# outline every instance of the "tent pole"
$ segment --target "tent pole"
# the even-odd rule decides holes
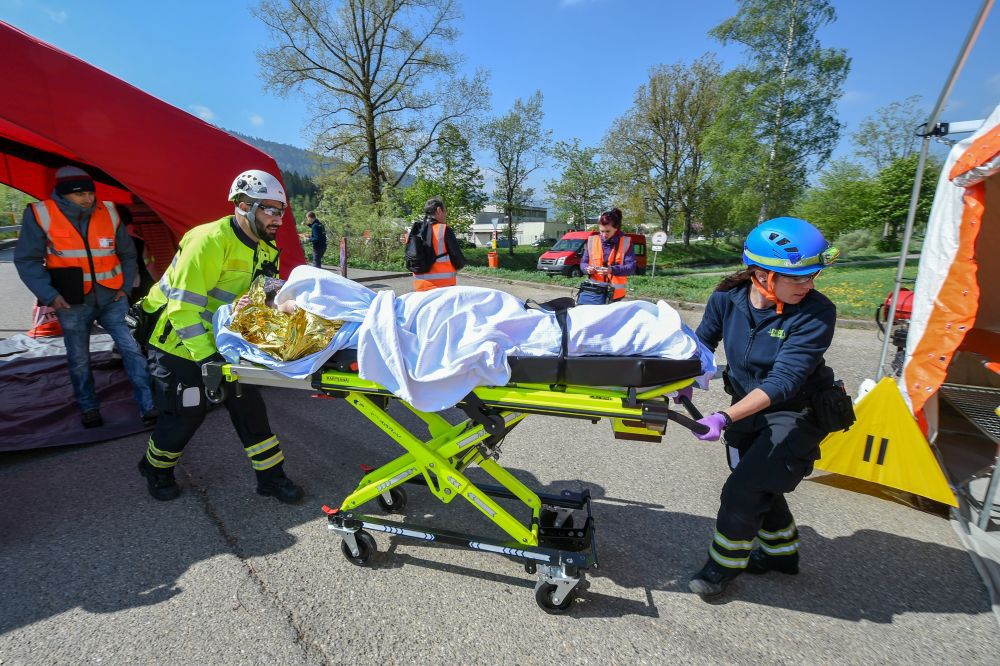
[[[930,137],[934,130],[941,112],[992,8],[995,0],[984,0],[968,34],[960,52],[931,114],[922,131],[923,139],[903,235],[901,250],[889,312],[887,316],[887,332],[884,338],[876,375],[876,382],[885,376],[885,365],[890,341],[892,337],[890,333],[894,320],[909,248],[928,150]]]

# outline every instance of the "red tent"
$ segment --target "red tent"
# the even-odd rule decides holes
[[[168,262],[181,235],[195,225],[223,217],[233,209],[225,197],[236,174],[248,169],[260,169],[281,177],[275,160],[259,149],[83,61],[0,21],[0,60],[3,64],[4,95],[0,108],[0,181],[39,199],[50,197],[56,168],[68,164],[79,166],[95,177],[97,198],[123,204],[139,203],[137,209],[151,214],[135,216],[148,245],[169,243],[169,256],[156,256],[157,263]],[[306,260],[290,208],[277,236],[283,275]]]

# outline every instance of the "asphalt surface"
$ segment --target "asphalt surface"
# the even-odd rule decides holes
[[[397,445],[343,401],[312,398],[306,390],[266,389],[269,415],[287,455],[286,471],[308,491],[303,505],[288,507],[253,493],[253,475],[223,409],[213,411],[186,451],[177,475],[184,494],[173,502],[159,503],[149,497],[135,467],[145,448],[145,435],[93,445],[0,455],[0,663],[358,663],[668,663],[998,663],[1000,634],[984,588],[946,518],[908,507],[870,489],[842,490],[834,476],[808,478],[790,497],[803,542],[801,575],[741,576],[721,603],[707,604],[686,591],[686,578],[703,564],[726,467],[722,449],[671,425],[661,445],[613,440],[608,423],[531,416],[506,437],[500,462],[520,478],[542,491],[589,488],[593,496],[600,564],[566,614],[543,614],[533,602],[533,580],[517,562],[495,556],[376,534],[379,554],[368,568],[346,561],[319,508],[338,504],[360,478],[359,464],[378,465],[401,454]],[[405,520],[498,537],[478,512],[458,502],[445,505],[420,488],[410,488]],[[827,359],[852,390],[874,370],[880,348],[871,331],[839,329]],[[26,329],[32,302],[0,253],[0,283],[5,291],[0,337]],[[563,294],[535,286],[490,284],[526,298],[544,299]],[[374,289],[408,290],[408,279],[356,274]],[[706,413],[724,404],[719,389],[695,398]],[[417,420],[396,403],[389,412],[411,426]],[[687,323],[696,325],[701,313],[683,312]],[[488,284],[462,276],[462,284]]]

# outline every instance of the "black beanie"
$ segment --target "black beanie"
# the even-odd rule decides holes
[[[56,174],[55,189],[56,193],[62,196],[70,193],[81,192],[95,192],[94,180],[83,170],[73,166],[64,166],[57,170]]]

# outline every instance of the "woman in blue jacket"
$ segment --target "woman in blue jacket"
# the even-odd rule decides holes
[[[764,222],[748,233],[742,258],[747,268],[724,279],[711,296],[696,334],[713,352],[722,340],[729,365],[724,378],[727,392],[732,395],[732,406],[699,420],[709,431],[696,437],[705,441],[718,441],[724,429],[732,472],[723,488],[714,536],[706,565],[690,580],[689,589],[704,598],[716,596],[741,572],[798,574],[799,554],[798,532],[784,495],[794,489],[819,457],[819,443],[827,434],[813,413],[812,398],[834,386],[833,371],[825,365],[824,354],[833,340],[837,309],[830,300],[814,289],[814,280],[838,255],[815,227],[803,220],[785,217]]]

